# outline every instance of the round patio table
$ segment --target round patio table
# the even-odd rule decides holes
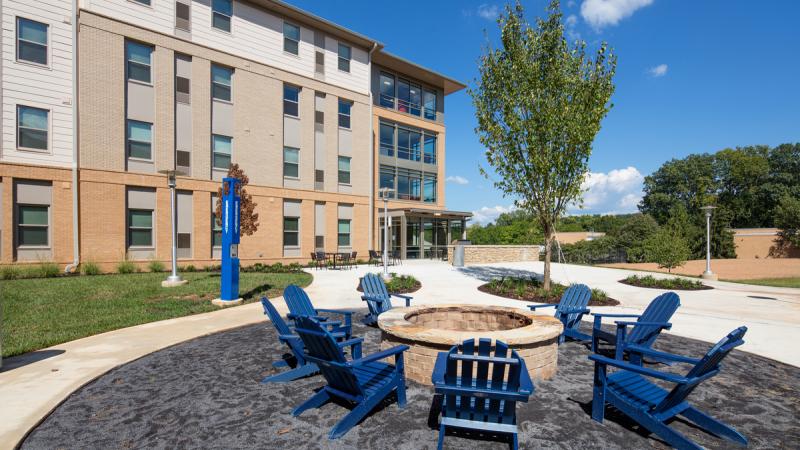
[[[332,269],[337,269],[336,261],[339,256],[339,253],[335,252],[327,252],[325,253],[326,257],[331,258],[333,265]]]

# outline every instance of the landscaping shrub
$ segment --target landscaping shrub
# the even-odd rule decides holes
[[[656,278],[650,275],[642,276],[633,275],[619,281],[623,283],[639,287],[675,290],[692,290],[713,289],[709,286],[704,285],[701,281],[682,278]]]
[[[43,262],[36,266],[31,267],[31,274],[35,275],[30,278],[38,277],[45,278],[50,278],[59,276],[61,274],[61,270],[57,264],[53,262]]]
[[[303,266],[298,263],[292,263],[288,265],[284,265],[279,262],[271,265],[260,263],[256,263],[252,265],[240,268],[242,272],[269,273],[295,273],[302,272]]]
[[[96,263],[92,262],[87,262],[80,265],[80,270],[81,274],[86,275],[98,275],[102,272],[99,267]]]
[[[551,283],[551,289],[548,291],[543,289],[541,281],[534,277],[505,277],[498,279],[494,279],[487,283],[479,287],[479,290],[495,295],[514,299],[547,303],[558,303],[567,286],[557,283]],[[606,292],[596,288],[592,290],[590,305],[604,306],[615,305],[619,302],[608,296]]]
[[[0,279],[5,280],[41,278],[50,278],[60,276],[61,272],[59,267],[56,263],[50,262],[43,262],[35,265],[8,265],[0,268]]]
[[[118,263],[117,266],[117,272],[120,274],[128,274],[133,273],[137,271],[136,265],[130,261],[126,260]]]
[[[164,265],[161,261],[157,260],[151,260],[148,265],[148,270],[155,273],[159,272],[163,272],[165,270],[165,266]]]
[[[7,280],[11,280],[21,278],[21,273],[20,269],[16,266],[12,265],[7,265],[0,268],[0,279]]]

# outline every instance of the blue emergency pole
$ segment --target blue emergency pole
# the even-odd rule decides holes
[[[240,264],[238,256],[238,245],[240,241],[240,197],[237,193],[240,182],[237,178],[223,178],[222,215],[222,254],[221,277],[221,293],[220,297],[221,303],[239,301],[239,272]]]

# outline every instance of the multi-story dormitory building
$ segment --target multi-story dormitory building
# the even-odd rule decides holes
[[[213,215],[216,191],[231,162],[237,163],[246,171],[261,220],[258,232],[241,240],[241,263],[308,261],[311,251],[357,251],[364,258],[368,249],[381,249],[383,204],[378,191],[382,186],[396,189],[389,203],[393,248],[409,258],[436,256],[442,246],[462,235],[468,214],[445,211],[444,170],[445,154],[444,97],[465,85],[383,51],[383,44],[276,0],[3,0],[0,72],[2,100],[0,166],[0,264],[46,260],[66,264],[91,261],[109,268],[124,258],[169,260],[171,253],[170,194],[163,170],[179,169],[177,203],[178,255],[182,264],[206,265],[219,258],[219,231]]]

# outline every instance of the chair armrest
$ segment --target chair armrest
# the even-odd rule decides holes
[[[527,402],[529,396],[533,393],[535,389],[532,381],[528,372],[524,359],[520,358],[520,384],[518,390],[520,394],[526,395],[525,402]]]
[[[590,310],[585,308],[576,308],[572,309],[569,309],[560,311],[560,313],[565,314],[576,314],[574,313],[590,314]]]
[[[362,356],[362,344],[364,339],[360,337],[354,338],[344,341],[336,343],[341,348],[348,346],[352,347],[351,348],[351,359],[360,359]]]
[[[332,309],[316,309],[317,312],[323,312],[344,315],[342,316],[352,315],[352,311],[344,311]]]
[[[673,324],[666,322],[654,322],[632,321],[616,321],[617,327],[624,326],[634,326],[638,325],[649,326],[659,326],[666,329],[670,329]]]
[[[408,295],[400,294],[390,293],[390,296],[394,296],[405,300],[405,305],[406,307],[410,307],[411,299],[412,301],[413,297]]]
[[[377,302],[382,303],[389,300],[385,298],[368,295],[362,295],[362,300],[367,301],[373,301]]]
[[[434,385],[440,384],[444,384],[444,380],[449,352],[441,352],[438,353],[433,372],[432,371],[431,380]]]
[[[591,313],[592,316],[599,317],[640,317],[640,314],[622,314],[602,313]]]
[[[534,311],[538,308],[556,307],[559,304],[535,304],[533,305],[526,305],[533,311]]]
[[[409,349],[409,346],[405,345],[399,345],[386,350],[375,353],[369,355],[352,361],[349,364],[353,366],[356,366],[375,361],[383,359],[403,352]]]
[[[294,335],[289,335],[279,334],[278,336],[279,340],[286,340],[284,341],[293,340],[300,340],[302,339],[298,336]]]
[[[598,354],[592,354],[588,358],[598,364],[612,366],[621,369],[647,376],[664,380],[670,382],[680,384],[687,384],[690,380],[685,377],[669,373],[659,371],[645,367],[636,365],[616,359],[609,358]]]
[[[637,345],[630,345],[625,347],[627,351],[641,354],[661,359],[665,359],[680,362],[691,364],[699,363],[700,359],[659,351],[641,346]]]
[[[287,318],[295,320],[299,318],[300,317],[308,317],[312,318],[321,322],[326,322],[331,323],[328,321],[328,317],[323,316],[319,315],[308,316],[300,314],[288,313]]]

